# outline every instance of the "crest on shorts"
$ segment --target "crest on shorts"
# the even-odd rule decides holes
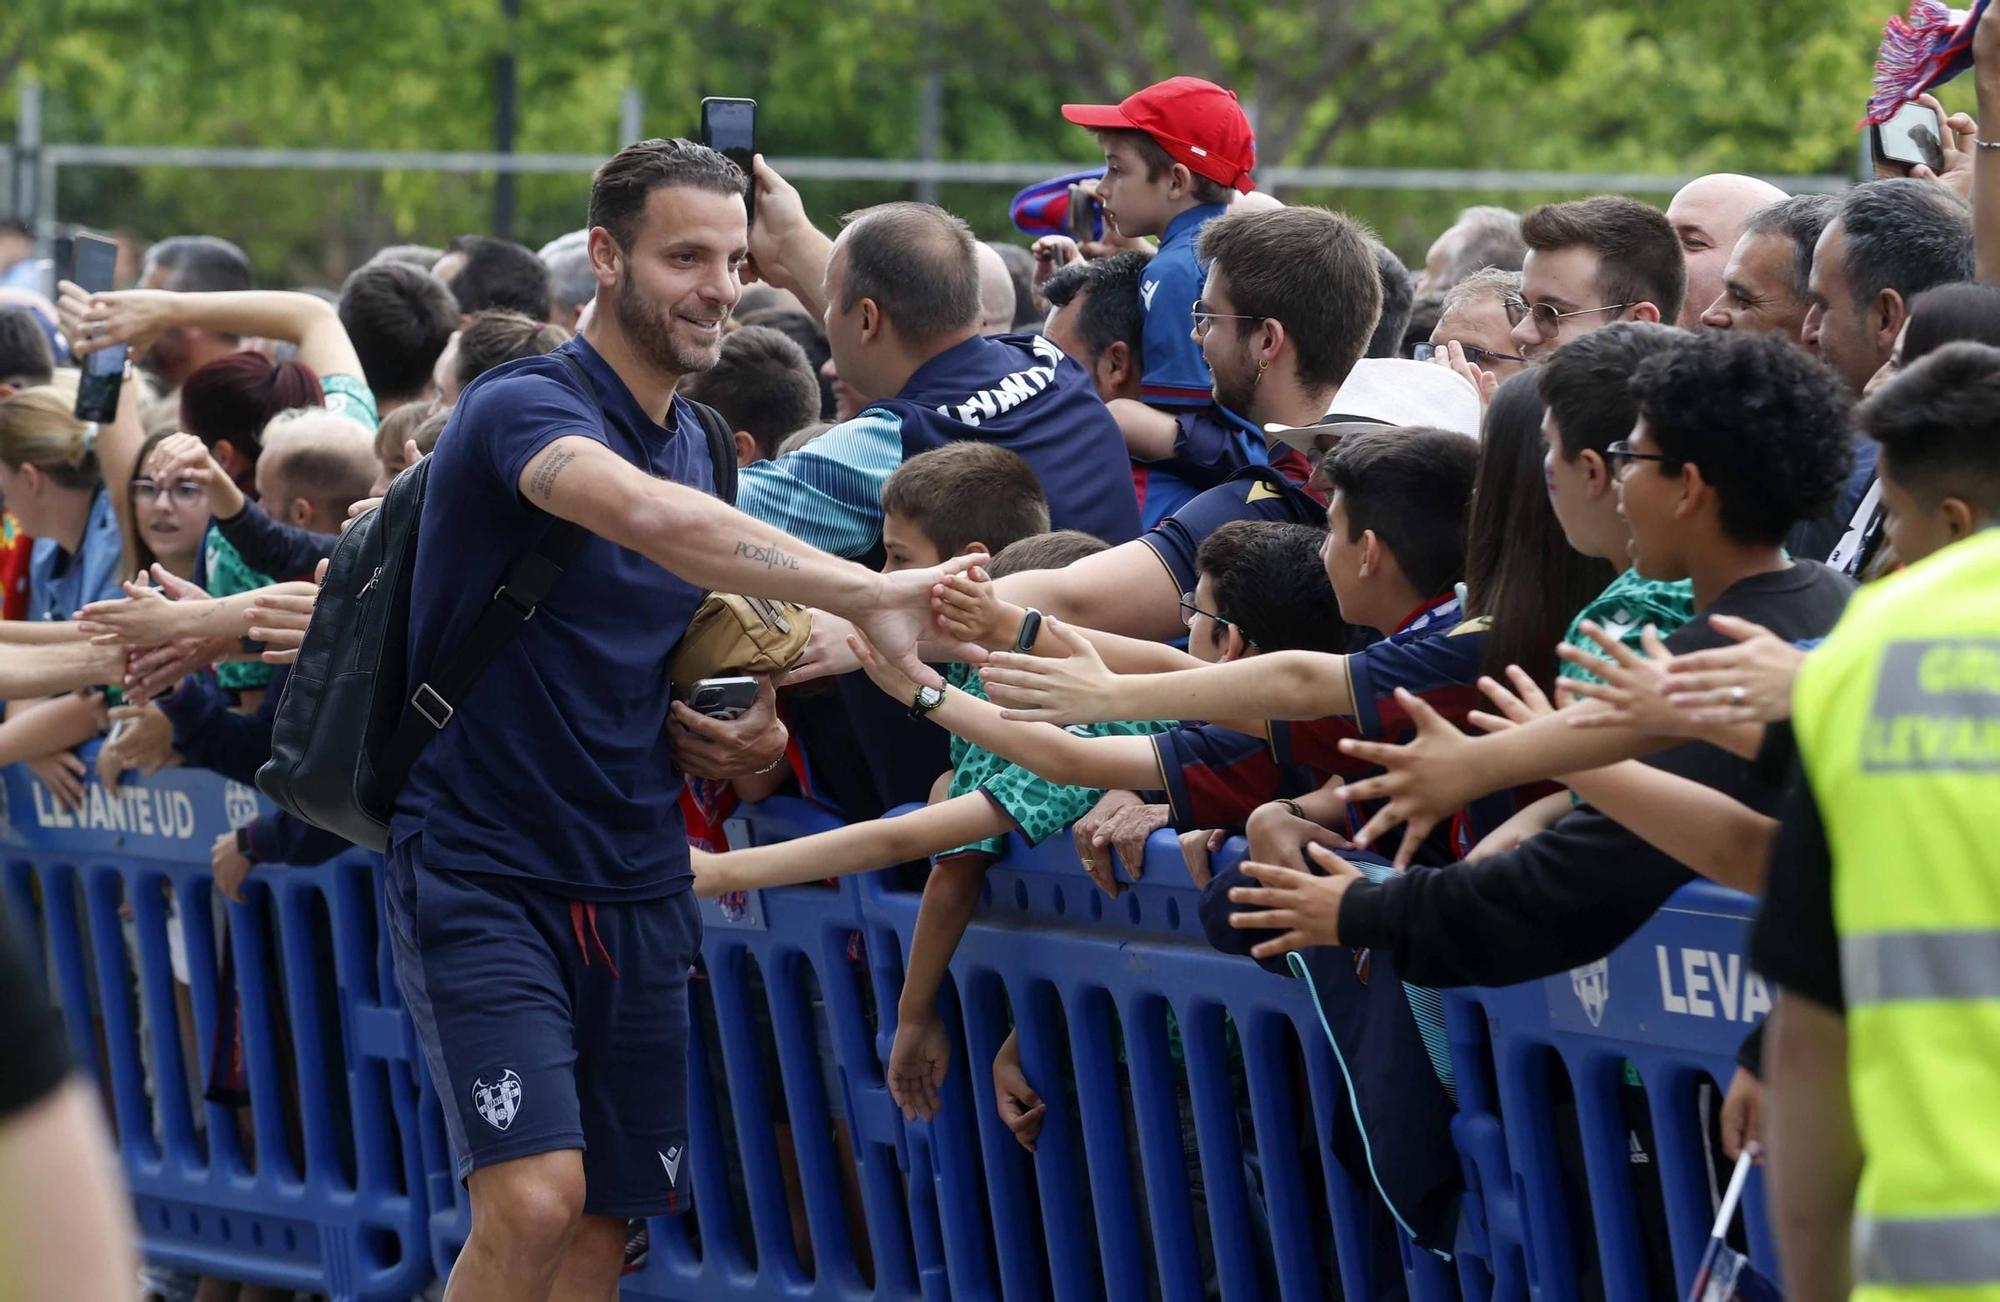
[[[1573,989],[1593,1028],[1600,1025],[1609,998],[1608,981],[1608,960],[1600,959],[1591,963],[1571,970],[1570,975]]]
[[[506,1130],[517,1114],[522,1096],[522,1086],[519,1076],[511,1069],[505,1069],[497,1082],[489,1083],[482,1078],[475,1080],[472,1089],[474,1103],[482,1119],[499,1130]]]

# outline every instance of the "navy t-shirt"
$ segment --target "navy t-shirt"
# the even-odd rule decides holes
[[[450,870],[534,878],[560,893],[590,899],[642,898],[677,893],[689,885],[689,859],[677,797],[683,785],[667,743],[668,661],[702,595],[700,590],[633,551],[589,534],[547,599],[486,670],[418,761],[398,801],[391,837],[423,833],[423,863]],[[523,499],[517,487],[521,469],[550,442],[569,435],[594,439],[646,472],[713,493],[713,470],[702,425],[685,401],[675,398],[668,428],[653,423],[615,373],[584,339],[564,344],[590,374],[596,394],[585,394],[556,355],[519,360],[486,373],[465,390],[433,453],[412,596],[410,682],[421,683],[439,658],[451,652],[550,517]]]
[[[1166,565],[1182,593],[1192,592],[1197,580],[1196,559],[1201,543],[1218,528],[1233,521],[1265,521],[1325,526],[1326,505],[1312,497],[1287,471],[1292,467],[1274,464],[1242,470],[1223,483],[1204,492],[1140,538]]]

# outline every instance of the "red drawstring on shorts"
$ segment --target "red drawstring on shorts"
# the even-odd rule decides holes
[[[603,942],[597,928],[597,902],[573,901],[570,905],[570,914],[573,931],[586,968],[591,964],[590,944],[594,944],[598,955],[615,980],[619,977],[618,969]],[[589,944],[585,939],[584,931],[586,919],[589,927]]]

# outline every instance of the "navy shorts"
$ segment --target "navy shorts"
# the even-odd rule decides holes
[[[701,922],[693,891],[632,902],[595,903],[559,896],[524,878],[447,871],[423,865],[421,833],[394,843],[385,858],[388,917],[398,981],[441,1100],[457,1174],[461,1180],[480,1167],[547,1151],[583,1150],[586,1214],[634,1218],[677,1213],[691,1205],[687,1142],[687,981],[700,946]]]

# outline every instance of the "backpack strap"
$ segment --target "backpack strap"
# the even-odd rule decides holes
[[[707,435],[715,485],[715,496],[732,507],[736,501],[739,474],[734,443],[734,433],[726,419],[716,410],[702,403],[687,400],[699,419]]]
[[[580,525],[548,515],[535,546],[517,560],[453,653],[443,659],[440,667],[414,689],[382,758],[377,775],[383,790],[400,790],[415,762],[431,739],[448,724],[468,691],[532,616],[580,549],[588,531]],[[595,388],[580,363],[568,352],[551,354],[563,362],[594,405],[598,405]]]
[[[399,790],[424,747],[452,718],[460,702],[491,663],[533,615],[582,546],[587,529],[550,515],[534,547],[518,559],[459,645],[436,672],[413,691],[377,771],[384,790]],[[717,411],[700,403],[691,403],[707,435],[718,498],[733,504],[738,480],[733,431]],[[593,382],[573,353],[560,350],[552,354],[568,368],[582,390],[602,412]]]

